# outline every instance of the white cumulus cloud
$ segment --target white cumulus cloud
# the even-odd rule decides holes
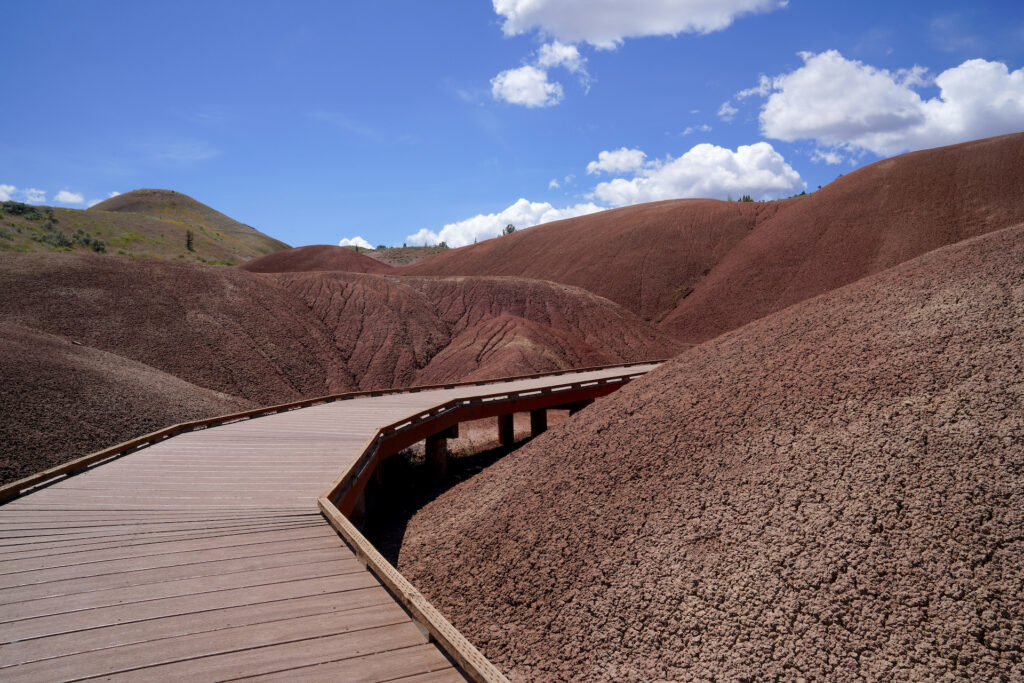
[[[683,136],[687,136],[695,132],[709,132],[713,129],[710,125],[706,124],[702,124],[694,126],[689,126],[680,134]]]
[[[26,202],[32,204],[40,204],[46,202],[46,192],[35,188],[29,188],[22,191],[22,193]]]
[[[596,174],[601,172],[612,173],[629,172],[637,169],[644,165],[647,155],[639,149],[628,149],[623,147],[613,151],[601,151],[598,156],[598,160],[589,162],[586,168],[587,174]]]
[[[786,141],[809,139],[827,147],[851,150],[863,149],[882,156],[1024,130],[1024,68],[1012,71],[1003,63],[972,58],[929,79],[926,69],[919,66],[894,72],[844,58],[837,50],[820,53],[800,53],[805,65],[792,72],[775,77],[771,82],[771,92],[759,116],[765,136]],[[932,84],[940,90],[935,98],[925,99],[915,89]]]
[[[16,186],[5,184],[0,184],[0,201],[7,201],[11,200],[17,190]]]
[[[560,184],[558,180],[557,179],[553,179],[549,181],[548,188],[549,190],[554,189],[558,189],[560,188]]]
[[[614,207],[681,197],[705,197],[723,199],[749,194],[756,199],[766,199],[796,192],[804,185],[799,175],[768,142],[760,142],[752,145],[738,147],[736,151],[709,144],[696,145],[682,156],[648,163],[631,178],[618,178],[598,184],[593,195]]]
[[[530,65],[501,72],[491,80],[492,95],[495,99],[531,108],[553,106],[563,99],[563,90],[561,84],[549,81],[546,71]]]
[[[433,245],[444,241],[452,248],[468,245],[477,240],[488,239],[500,235],[507,224],[513,224],[518,230],[549,222],[597,212],[604,208],[591,203],[584,203],[558,209],[548,202],[531,202],[524,198],[521,198],[501,212],[488,214],[479,214],[471,218],[446,225],[438,232],[425,229],[407,237],[407,242],[419,245]]]
[[[627,38],[685,33],[707,33],[726,28],[740,15],[774,10],[786,5],[786,0],[493,0],[494,11],[504,18],[503,30],[506,35],[522,34],[535,29],[569,43],[586,42],[600,48],[612,48]]]
[[[584,69],[585,61],[576,46],[564,44],[558,41],[542,45],[538,53],[537,64],[541,68],[565,67],[571,74]]]
[[[65,190],[60,190],[57,194],[54,199],[55,202],[61,204],[71,204],[76,205],[85,203],[85,199],[83,195]]]
[[[351,238],[344,238],[339,241],[339,246],[345,247],[350,246],[355,246],[369,250],[373,250],[373,246],[366,240],[360,236],[358,236]]]

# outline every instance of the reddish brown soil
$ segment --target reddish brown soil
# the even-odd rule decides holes
[[[398,567],[456,626],[516,680],[859,679],[1018,679],[1024,670],[1024,225],[939,250],[708,341],[589,408],[427,505],[409,523]]]
[[[9,323],[0,323],[0,402],[5,407],[0,425],[0,480],[7,482],[176,422],[235,412],[254,406],[244,400],[203,389],[143,364],[103,351],[73,344],[64,338],[30,330]]]
[[[688,199],[665,201],[623,208],[546,224],[433,256],[402,269],[402,275],[510,275],[558,282],[581,287],[618,303],[645,319],[657,321],[667,314],[727,252],[761,222],[777,213],[781,205]]]
[[[120,386],[117,373],[103,380],[102,372],[117,369],[113,361],[95,364],[63,392],[51,384],[56,377],[40,370],[46,354],[53,353],[55,366],[63,365],[66,346],[76,341],[94,353],[140,365],[159,375],[154,392],[164,391],[160,383],[173,376],[183,384],[165,391],[206,391],[232,396],[238,405],[265,405],[345,391],[496,377],[622,361],[646,360],[674,355],[682,347],[650,325],[615,304],[584,291],[559,285],[503,278],[446,280],[393,278],[359,273],[256,274],[240,270],[96,255],[0,254],[0,322],[60,340],[40,347],[36,361],[22,365],[15,352],[0,357],[3,375],[19,377],[19,392],[36,400],[2,402],[0,418],[21,436],[0,441],[0,456],[29,472],[80,453],[80,444],[68,442],[67,414],[89,423],[87,445],[107,446],[159,426],[209,414],[201,401],[193,409],[183,402],[98,400]],[[35,454],[49,454],[43,463]]]
[[[445,352],[434,359],[420,376],[426,383],[450,381],[463,376],[481,379],[552,370],[625,362],[631,359],[659,359],[673,356],[684,348],[637,316],[608,300],[582,289],[542,281],[503,277],[451,278],[403,278],[402,283],[421,292],[427,300],[434,302],[441,320],[449,327],[454,338]]]
[[[773,220],[763,222],[750,235],[733,247],[702,283],[661,324],[662,329],[684,341],[699,342],[810,297],[824,293],[937,248],[1024,221],[1024,133],[913,153],[875,163],[848,175],[804,199],[790,201]]]
[[[295,296],[266,277],[230,268],[204,267],[162,261],[86,255],[0,254],[0,309],[5,320],[129,358],[196,385],[263,404],[353,389],[330,333]]]
[[[395,278],[349,273],[311,273],[273,276],[283,286],[300,297],[331,334],[354,383],[362,389],[492,378],[636,360],[674,356],[682,347],[644,321],[611,302],[582,290],[557,284],[511,278]]]
[[[289,249],[266,255],[243,264],[239,267],[252,272],[269,273],[291,272],[338,271],[364,273],[386,273],[395,271],[393,267],[378,260],[357,252],[350,248],[328,245],[314,245]]]

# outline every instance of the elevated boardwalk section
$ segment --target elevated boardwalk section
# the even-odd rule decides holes
[[[0,676],[5,680],[131,680],[273,678],[387,681],[503,680],[501,676],[357,531],[366,488],[380,477],[381,463],[408,445],[425,439],[434,467],[444,469],[444,439],[455,435],[460,421],[495,416],[503,439],[510,438],[511,413],[530,410],[535,432],[543,430],[545,409],[577,406],[612,391],[657,366],[648,364],[445,388],[332,397],[186,425],[151,435],[147,447],[139,440],[0,490],[4,497],[19,496],[0,507]]]

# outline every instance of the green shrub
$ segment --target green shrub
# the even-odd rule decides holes
[[[0,206],[3,213],[14,216],[21,216],[29,220],[41,220],[45,215],[35,207],[19,202],[8,200],[3,202]]]

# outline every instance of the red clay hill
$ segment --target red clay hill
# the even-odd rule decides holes
[[[340,271],[362,273],[387,273],[395,271],[393,267],[378,260],[359,253],[351,248],[327,245],[312,245],[275,252],[247,262],[239,267],[251,272],[268,273],[328,271]]]
[[[409,275],[512,275],[572,284],[615,301],[682,341],[696,343],[803,300],[880,271],[944,245],[1024,221],[1024,134],[1016,134],[903,155],[864,167],[805,197],[770,203],[723,202],[712,200],[673,200],[618,209],[552,223],[436,255],[400,270]]]
[[[400,271],[403,275],[508,275],[553,281],[577,286],[612,300],[648,320],[657,321],[672,311],[680,299],[700,283],[706,272],[762,222],[778,213],[782,204],[727,202],[704,199],[679,199],[632,206],[546,224],[429,257]]]
[[[358,273],[258,274],[235,268],[208,267],[156,260],[80,254],[0,254],[0,325],[11,332],[0,360],[0,375],[4,380],[0,416],[4,431],[0,446],[6,480],[174,422],[301,398],[355,390],[431,383],[467,377],[482,378],[673,356],[682,347],[647,322],[607,300],[573,287],[511,278],[405,279]]]
[[[427,505],[408,522],[398,567],[463,633],[515,680],[933,680],[1012,680],[1024,674],[1024,271],[1023,224],[946,247],[707,341],[582,412]]]

